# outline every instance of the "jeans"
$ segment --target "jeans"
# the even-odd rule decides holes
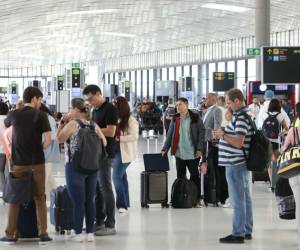
[[[119,210],[119,208],[123,208],[127,209],[130,205],[129,196],[129,192],[127,176],[126,170],[130,163],[122,163],[121,155],[120,146],[118,145],[115,152],[115,156],[112,162],[113,172],[113,182],[115,187],[116,195],[116,206]]]
[[[84,216],[86,223],[86,233],[92,233],[94,232],[95,208],[95,197],[97,181],[97,173],[89,175],[85,175],[80,173],[72,167],[71,163],[67,163],[65,170],[66,180],[68,192],[72,201],[74,209],[74,229],[76,234],[82,233],[83,224]]]
[[[99,170],[98,175],[98,182],[96,190],[96,226],[100,226],[104,225],[111,228],[115,227],[115,200],[112,185],[111,171],[112,163],[112,159],[108,157],[106,164],[102,164],[102,168]]]
[[[46,206],[45,183],[45,164],[38,164],[40,165],[22,166],[13,166],[11,170],[12,174],[16,177],[20,177],[25,176],[29,174],[33,174],[34,190],[34,198],[36,206],[37,216],[37,220],[39,235],[47,235],[47,210]],[[18,238],[17,226],[19,213],[19,204],[9,204],[8,211],[8,217],[7,226],[5,232],[7,237],[11,239]]]
[[[187,167],[190,173],[190,179],[194,182],[197,187],[198,193],[198,198],[200,201],[201,194],[200,190],[201,190],[200,176],[198,168],[199,164],[199,158],[190,160],[183,160],[177,157],[176,158],[176,164],[177,174],[177,178],[186,178],[186,169]]]
[[[249,172],[245,164],[242,165],[226,167],[226,176],[228,184],[229,196],[233,206],[233,216],[232,227],[233,225],[232,235],[237,236],[245,236],[245,234],[252,234],[253,222],[252,203],[252,199],[250,194],[249,183]]]

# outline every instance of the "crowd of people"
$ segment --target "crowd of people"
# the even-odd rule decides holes
[[[46,198],[56,184],[51,172],[52,164],[59,161],[61,144],[65,151],[65,173],[67,188],[74,210],[74,233],[69,240],[77,242],[94,241],[94,236],[116,235],[115,218],[116,208],[119,213],[127,213],[130,206],[129,187],[126,170],[137,157],[139,130],[139,123],[132,114],[126,98],[118,96],[110,104],[102,94],[101,89],[96,85],[88,85],[83,91],[84,99],[76,98],[72,100],[69,112],[63,115],[58,113],[54,115],[42,101],[43,94],[38,88],[29,87],[24,90],[23,100],[19,102],[16,109],[11,112],[5,103],[0,103],[0,191],[2,190],[8,172],[16,178],[32,174],[40,243],[45,244],[53,240],[48,236]],[[201,173],[205,176],[204,181],[209,183],[213,175],[215,194],[214,198],[209,192],[210,186],[204,186],[204,198],[206,202],[233,208],[232,231],[230,235],[219,239],[221,243],[241,243],[252,239],[253,225],[252,199],[249,184],[250,175],[246,165],[254,129],[246,114],[247,112],[256,123],[258,128],[264,131],[267,121],[275,119],[282,129],[275,137],[268,138],[272,144],[273,154],[272,160],[275,162],[281,150],[286,150],[295,144],[290,126],[300,127],[300,104],[296,105],[296,115],[291,122],[291,111],[287,105],[274,97],[274,92],[268,89],[265,93],[263,105],[256,97],[251,105],[247,106],[242,92],[237,89],[230,89],[224,97],[213,93],[207,94],[200,111],[190,110],[188,100],[182,97],[176,100],[176,105],[171,98],[165,109],[164,118],[166,137],[161,152],[164,156],[169,150],[176,160],[177,178],[185,178],[187,168],[194,183],[201,191]],[[94,131],[99,141],[105,146],[106,156],[99,164],[99,170],[92,173],[84,173],[78,170],[75,164],[76,151],[79,150],[81,128],[87,128]],[[4,236],[0,239],[1,243],[14,244],[18,239],[18,231],[17,220],[20,208],[18,203],[8,203],[8,218]],[[300,204],[300,180],[298,176],[290,179],[290,184],[293,190],[296,203]],[[296,217],[298,222],[299,238],[300,244],[300,207],[296,207]],[[196,207],[203,207],[201,192],[199,192]],[[83,234],[84,220],[86,236]],[[283,144],[283,136],[287,136]],[[113,184],[115,188],[115,196],[113,190]]]

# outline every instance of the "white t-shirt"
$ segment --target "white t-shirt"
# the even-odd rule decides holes
[[[253,103],[251,105],[250,104],[248,109],[252,118],[255,119],[256,119],[260,111],[260,106]]]
[[[274,115],[278,114],[276,118],[277,118],[278,121],[281,126],[282,124],[282,123],[285,119],[284,115],[281,113],[277,114],[279,113],[277,112],[269,112],[269,114],[273,116]],[[269,141],[277,143],[280,143],[280,137],[276,139],[271,139],[269,138],[268,137]],[[268,113],[264,113],[262,117],[263,121],[264,122],[268,117],[269,116]]]

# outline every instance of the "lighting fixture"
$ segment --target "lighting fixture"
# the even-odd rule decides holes
[[[81,11],[71,12],[70,15],[77,15],[92,14],[98,14],[111,13],[119,11],[116,9],[100,9],[98,10],[93,10]]]
[[[101,32],[98,34],[102,35],[115,36],[124,37],[133,38],[137,36],[133,34],[124,33],[114,32],[113,32]]]
[[[53,24],[41,26],[41,28],[56,28],[63,27],[72,26],[76,26],[80,23],[61,23],[59,24]]]
[[[243,7],[239,6],[231,5],[221,4],[213,3],[209,3],[201,6],[201,7],[206,8],[218,10],[221,10],[235,12],[245,12],[250,10],[250,8]]]
[[[267,90],[267,85],[265,84],[261,84],[259,87],[260,91],[262,91],[263,92]]]

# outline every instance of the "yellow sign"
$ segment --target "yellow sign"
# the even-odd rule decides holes
[[[274,55],[279,55],[279,49],[274,49],[273,52]]]

